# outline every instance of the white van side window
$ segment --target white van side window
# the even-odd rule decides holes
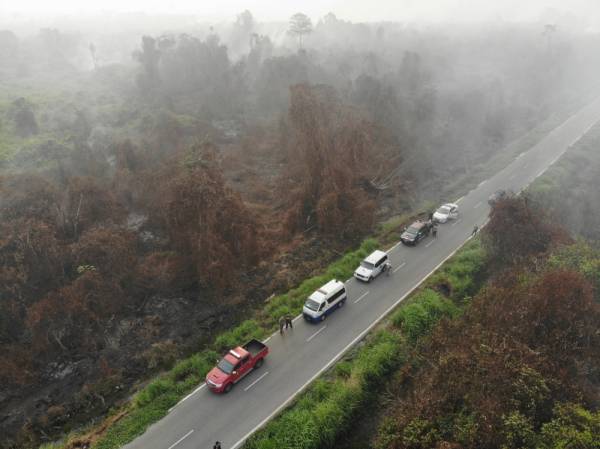
[[[340,297],[345,293],[345,289],[343,289],[334,294],[329,298],[327,300],[328,303],[330,304],[336,300]]]

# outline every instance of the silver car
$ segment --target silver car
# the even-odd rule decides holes
[[[459,205],[452,203],[446,203],[438,208],[433,215],[433,220],[440,223],[445,223],[449,220],[457,218],[459,213]]]

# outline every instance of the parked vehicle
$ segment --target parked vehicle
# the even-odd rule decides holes
[[[255,368],[259,368],[264,362],[265,357],[268,355],[269,349],[265,344],[255,339],[253,339],[246,344],[230,350],[206,376],[206,384],[214,393],[227,393],[232,389],[234,385]]]
[[[328,315],[338,308],[344,305],[347,298],[346,290],[343,282],[334,279],[330,281],[311,294],[305,303],[303,310],[303,315],[306,320],[312,322],[324,321]]]
[[[376,250],[363,260],[358,268],[354,271],[354,277],[360,281],[369,282],[375,278],[384,271],[387,266],[387,263],[389,259],[387,253],[379,250]]]
[[[400,239],[404,244],[409,245],[415,245],[421,240],[427,236],[430,232],[432,227],[432,223],[418,220],[413,223],[407,228],[404,231],[401,235]]]
[[[456,219],[459,213],[459,205],[452,203],[446,203],[438,208],[433,215],[433,220],[439,223],[445,223],[449,220]]]
[[[508,196],[508,192],[504,190],[499,190],[490,195],[488,199],[488,203],[491,207],[492,206],[498,201],[507,197]]]

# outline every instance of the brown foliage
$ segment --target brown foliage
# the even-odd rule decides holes
[[[216,158],[215,150],[209,143],[192,147],[182,165],[171,165],[162,176],[163,188],[156,194],[159,204],[156,212],[174,247],[186,258],[193,268],[192,273],[202,282],[217,288],[224,288],[231,282],[235,269],[255,262],[259,256],[257,229],[255,221],[246,208],[238,194],[227,187]]]
[[[483,242],[492,261],[501,265],[507,265],[519,263],[528,258],[537,256],[545,252],[554,245],[571,241],[566,232],[561,228],[552,224],[552,222],[543,211],[530,202],[526,196],[509,196],[495,202],[490,213],[490,220],[485,229],[483,236]]]
[[[121,223],[126,215],[126,211],[116,198],[113,192],[102,186],[92,178],[76,177],[69,180],[65,193],[62,197],[58,209],[58,224],[65,237],[76,239],[88,228],[104,223],[115,224]]]
[[[59,195],[57,189],[49,180],[37,175],[22,175],[20,176],[12,176],[0,177],[0,210],[2,214],[2,221],[6,222],[18,219],[34,219],[48,223],[55,223],[56,219],[56,208]]]
[[[37,302],[27,309],[26,324],[31,333],[34,350],[39,354],[50,348],[65,351],[79,349],[91,350],[102,344],[103,335],[101,331],[105,321],[127,304],[121,287],[111,279],[105,278],[97,271],[85,271],[73,283],[47,295],[44,299]]]
[[[465,316],[453,322],[445,322],[437,329],[421,356],[425,364],[416,377],[410,397],[395,402],[394,426],[401,431],[388,448],[419,448],[437,444],[458,444],[462,447],[495,448],[505,445],[504,418],[517,410],[537,428],[551,417],[554,402],[581,400],[589,404],[598,402],[600,346],[600,336],[597,331],[600,320],[600,305],[594,303],[589,284],[577,273],[566,271],[552,271],[541,275],[532,281],[523,280],[515,275],[509,275],[477,297]],[[418,437],[402,438],[403,429],[414,429],[415,423],[422,423]]]
[[[145,257],[138,265],[135,277],[136,281],[136,286],[145,292],[173,293],[190,287],[190,279],[194,279],[194,273],[191,269],[190,264],[186,263],[185,257],[174,252],[153,252]]]
[[[92,228],[84,232],[78,242],[72,246],[73,257],[76,266],[91,266],[99,270],[102,275],[106,277],[113,277],[120,280],[124,280],[130,277],[135,268],[136,256],[135,237],[133,233],[121,229],[101,228]]]
[[[303,84],[290,87],[291,95],[289,117],[294,129],[294,139],[288,159],[288,172],[282,188],[289,192],[290,209],[286,222],[290,232],[304,231],[316,227],[320,232],[343,239],[354,238],[368,231],[372,225],[375,205],[362,188],[366,181],[373,155],[371,151],[371,126],[357,116],[355,112],[341,105],[333,90],[324,86],[313,87]]]

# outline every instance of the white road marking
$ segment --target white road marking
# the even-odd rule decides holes
[[[361,300],[367,295],[369,294],[369,291],[368,291],[364,293],[358,298],[358,299],[354,301],[354,303],[358,303]]]
[[[270,339],[271,341],[272,336],[270,336],[264,340],[263,339],[263,343],[267,343]]]
[[[458,204],[463,198],[464,200],[464,196],[461,197],[454,202],[456,204]]]
[[[318,377],[339,359],[347,350],[353,346],[359,341],[397,306],[401,302],[423,283],[428,277],[436,271],[464,245],[462,243],[446,257],[424,277],[420,280],[401,297],[397,300],[354,339],[340,351],[326,364],[306,382],[294,393],[270,414],[266,417],[231,447],[231,449],[236,449],[250,436],[263,426],[283,409],[303,391]]]
[[[307,339],[306,342],[309,342],[321,332],[328,326],[326,325],[325,325],[322,327],[316,332]]]
[[[521,153],[515,158],[518,159],[524,155],[526,153],[524,152]]]
[[[195,431],[192,429],[177,441],[168,448],[168,449],[172,449],[174,447],[190,435]]]
[[[455,226],[460,222],[463,220],[459,218],[460,219],[455,220],[451,225],[451,226]]]
[[[345,283],[346,283],[350,282],[353,278],[353,276],[352,276],[346,280]]]
[[[480,187],[485,184],[488,180],[483,180],[483,181],[479,183],[478,187]]]
[[[400,269],[406,265],[406,262],[402,262],[402,264],[401,264],[393,270],[393,273],[397,272]]]
[[[545,170],[545,169],[541,171],[536,175],[536,178],[539,177],[544,174]]]
[[[426,247],[427,248],[432,245],[435,241],[435,239],[432,240],[424,246]]]
[[[298,319],[302,318],[303,314],[299,314],[299,315],[295,317],[292,321],[292,322],[296,322]]]
[[[482,203],[481,201],[479,202],[476,204],[475,204],[473,208],[476,209],[480,207]]]
[[[397,242],[396,244],[391,247],[388,251],[388,253],[389,253],[397,248],[401,243],[402,242]]]
[[[244,387],[244,391],[248,391],[251,388],[257,383],[261,380],[267,375],[270,373],[268,371],[263,374],[257,379],[255,381],[245,388]]]

